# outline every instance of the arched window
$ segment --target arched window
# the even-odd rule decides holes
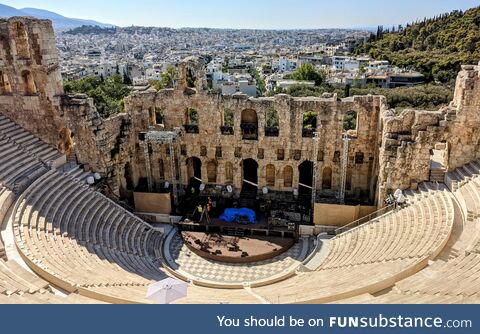
[[[217,181],[217,165],[216,161],[212,161],[209,161],[207,165],[207,178],[209,183],[216,183]]]
[[[13,91],[12,90],[7,74],[2,71],[0,71],[0,94],[9,94]]]
[[[278,113],[275,109],[271,109],[266,112],[265,123],[265,135],[275,137],[279,135],[279,120]]]
[[[192,125],[197,125],[198,127],[198,113],[196,109],[192,108],[188,108],[187,111],[187,123],[185,124]]]
[[[364,160],[364,153],[362,152],[356,152],[355,155],[355,163],[358,164],[363,164]]]
[[[345,114],[343,122],[343,130],[346,131],[355,131],[357,130],[358,122],[358,116],[357,112],[353,111],[349,111]]]
[[[155,111],[156,110],[152,107],[150,107],[148,111],[149,113],[149,121],[150,125],[156,125],[157,123]]]
[[[276,180],[275,173],[275,169],[274,165],[270,164],[266,166],[266,185],[269,186],[275,186],[275,178]]]
[[[0,37],[0,59],[6,59],[6,47],[8,44],[8,42],[5,37]]]
[[[225,167],[225,183],[233,183],[233,167],[232,163],[228,162],[226,162]]]
[[[242,135],[244,140],[257,140],[258,138],[258,120],[256,111],[251,109],[247,109],[242,111],[241,122]]]
[[[186,79],[187,87],[191,88],[195,88],[196,86],[196,77],[193,69],[189,67],[186,70]]]
[[[223,111],[222,118],[222,122],[221,131],[223,135],[233,135],[234,133],[234,114],[230,109],[226,108]]]
[[[26,70],[22,72],[22,78],[24,91],[25,95],[35,95],[37,92],[36,86],[32,75],[30,71]]]
[[[303,115],[303,121],[302,136],[305,137],[310,137],[310,138],[314,136],[314,132],[316,132],[317,128],[317,113],[312,111],[308,111],[310,112],[305,112]]]
[[[230,109],[226,108],[224,109],[223,118],[223,125],[229,127],[233,127],[234,125],[234,114]]]
[[[329,167],[325,167],[323,171],[322,184],[322,189],[323,189],[327,190],[332,188],[332,169]]]
[[[187,133],[199,133],[199,126],[198,128],[199,122],[199,118],[197,110],[193,108],[187,108],[186,113],[186,122],[184,126],[185,129]]]
[[[293,185],[293,168],[290,166],[286,166],[283,171],[284,187],[291,188]]]
[[[28,37],[27,31],[25,25],[21,22],[16,22],[15,25],[15,42],[17,54],[18,57],[24,59],[30,58],[29,46]]]
[[[155,108],[155,118],[156,124],[164,124],[165,122],[165,118],[163,110],[159,108]]]
[[[324,151],[320,150],[318,153],[317,160],[319,162],[323,162],[324,160]]]

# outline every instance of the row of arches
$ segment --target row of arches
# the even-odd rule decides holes
[[[245,189],[253,190],[258,188],[258,174],[259,164],[253,159],[246,159],[241,162],[242,174],[242,187]],[[298,166],[299,178],[299,193],[310,193],[313,185],[313,162],[306,160]],[[191,157],[186,160],[188,178],[190,183],[201,184],[204,180],[202,177],[202,161],[197,157]],[[277,172],[276,168],[272,163],[265,166],[265,176],[266,186],[271,187],[276,186],[277,176]],[[209,183],[217,183],[217,178],[218,164],[214,159],[207,162],[206,170],[207,172],[206,181]],[[288,188],[293,188],[293,182],[294,170],[292,166],[288,165],[282,168],[283,187]],[[322,172],[322,189],[328,190],[332,188],[332,169],[329,167],[325,167]],[[226,162],[224,166],[224,182],[231,185],[234,181],[234,165],[230,162]]]
[[[12,28],[11,40],[15,41],[14,42],[14,46],[16,50],[16,57],[21,60],[30,59],[30,47],[27,29],[25,23],[18,21],[13,23]],[[4,37],[0,37],[0,59],[6,59],[7,55],[11,49],[10,39]]]
[[[258,115],[256,111],[252,109],[244,109],[241,114],[241,124],[242,138],[245,140],[258,140]],[[303,137],[313,137],[318,128],[318,113],[313,111],[308,111],[303,113],[302,134]],[[265,136],[278,136],[280,129],[279,115],[275,109],[271,108],[265,112]],[[234,113],[230,109],[225,108],[222,113],[221,129],[223,134],[233,134],[234,120]],[[358,113],[354,111],[349,111],[344,115],[343,122],[343,131],[355,131],[358,127]],[[193,108],[187,108],[185,114],[185,126],[199,126],[199,120],[198,111]]]
[[[21,79],[23,90],[24,95],[33,95],[37,94],[37,90],[35,82],[32,74],[29,70],[25,70],[21,72]],[[0,70],[0,94],[12,94],[12,87],[8,75],[4,72]]]

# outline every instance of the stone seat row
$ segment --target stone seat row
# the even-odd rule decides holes
[[[6,142],[13,144],[17,147],[17,151],[27,151],[32,156],[38,159],[40,159],[48,165],[57,164],[64,162],[62,154],[24,129],[19,126],[3,115],[0,115],[0,146],[2,147]]]
[[[453,217],[453,206],[445,191],[436,191],[432,190],[424,200],[418,201],[394,214],[388,214],[358,228],[342,234],[329,241],[330,251],[325,261],[320,266],[319,270],[346,266],[408,258],[429,257],[436,252],[444,243],[452,229]]]
[[[442,250],[449,238],[453,226],[454,210],[451,195],[445,188],[427,184],[410,200],[411,204],[349,231],[336,237],[329,242],[329,253],[316,270],[298,273],[294,277],[272,285],[253,289],[254,293],[272,303],[325,303],[352,297],[366,293],[374,293],[389,288],[399,281],[421,270]]]
[[[446,179],[457,182],[453,186],[454,194],[458,202],[456,209],[463,211],[463,215],[457,214],[460,218],[458,223],[461,233],[452,244],[452,248],[456,251],[447,258],[437,259],[426,268],[418,273],[396,283],[390,291],[379,296],[367,295],[360,297],[364,303],[429,303],[433,304],[440,303],[480,303],[480,297],[480,211],[480,165],[476,162],[472,162],[458,169],[448,173]],[[355,298],[346,302],[356,302],[360,300]]]
[[[144,302],[144,295],[138,293],[137,286],[146,286],[153,280],[160,280],[167,277],[155,255],[153,246],[162,235],[140,220],[116,205],[102,195],[91,190],[78,178],[83,173],[75,169],[65,175],[52,170],[41,177],[18,199],[15,209],[14,230],[17,244],[25,259],[39,275],[68,291],[78,291],[83,294],[111,302]],[[88,290],[101,287],[109,287],[109,295],[103,296]]]

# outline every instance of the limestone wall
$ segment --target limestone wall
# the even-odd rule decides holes
[[[63,84],[59,67],[59,62],[53,29],[50,21],[19,17],[15,17],[8,20],[0,20],[0,113],[5,114],[16,122],[54,146],[58,145],[61,140],[59,132],[64,126],[64,122],[59,104],[58,96],[63,94]]]
[[[349,154],[349,170],[348,193],[366,196],[373,195],[372,187],[375,177],[376,146],[378,141],[380,112],[384,107],[384,98],[377,96],[366,96],[337,100],[336,96],[325,98],[295,98],[285,95],[279,95],[269,98],[249,98],[244,95],[223,96],[198,89],[185,91],[185,87],[180,85],[173,89],[168,89],[157,92],[152,91],[133,94],[126,100],[126,108],[132,116],[133,128],[144,128],[149,119],[149,111],[160,110],[164,117],[163,127],[167,130],[182,128],[180,165],[183,185],[188,183],[189,175],[187,160],[193,157],[199,158],[202,164],[201,176],[205,184],[232,184],[238,191],[243,185],[242,161],[253,158],[258,164],[258,180],[260,188],[267,186],[272,190],[281,191],[291,191],[299,186],[299,166],[304,162],[314,160],[315,143],[313,138],[305,138],[302,134],[304,112],[314,112],[317,116],[317,132],[321,133],[317,149],[318,170],[317,187],[322,195],[335,195],[340,188],[341,157],[343,150],[342,134],[344,117],[348,111],[355,111],[358,115],[356,139],[350,143]],[[256,116],[258,127],[258,140],[244,140],[242,132],[242,117],[247,112]],[[278,136],[266,136],[266,114],[275,109],[279,119]],[[162,159],[164,165],[165,174],[170,175],[168,157],[164,148],[152,148],[152,168],[156,168],[155,163]],[[191,107],[198,112],[198,133],[187,133],[183,127],[189,122],[187,112]],[[225,125],[224,116],[228,109],[233,115],[233,135],[222,134],[221,127]],[[332,170],[331,185],[324,187],[323,175],[326,167]],[[212,163],[216,168],[216,177],[210,177]],[[293,175],[291,182],[289,179],[292,169]]]
[[[480,157],[480,81],[479,72],[480,66],[470,66],[463,66],[457,78],[455,96],[449,107],[443,108],[436,112],[407,110],[397,117],[390,112],[384,113],[383,120],[384,126],[379,165],[380,170],[378,199],[381,206],[385,197],[397,189],[417,188],[418,183],[429,180],[430,162],[432,151],[440,142],[445,149],[447,158],[445,164],[445,171],[452,170]]]
[[[199,175],[209,190],[225,192],[225,185],[231,185],[236,195],[240,192],[244,178],[243,164],[258,164],[258,188],[267,187],[271,193],[282,192],[292,194],[303,183],[300,169],[317,160],[317,189],[320,198],[335,197],[340,190],[345,116],[353,110],[357,115],[357,128],[349,133],[354,140],[349,141],[347,179],[347,197],[375,200],[380,207],[387,195],[398,189],[415,188],[419,182],[428,180],[433,149],[443,148],[445,171],[451,170],[480,157],[480,66],[464,65],[457,79],[454,99],[450,105],[437,111],[406,110],[399,116],[385,109],[385,98],[378,96],[353,97],[339,100],[334,94],[319,98],[293,98],[287,95],[264,98],[252,98],[239,94],[228,96],[210,93],[207,88],[204,63],[201,58],[189,57],[180,66],[176,88],[133,93],[125,102],[125,113],[105,119],[100,117],[91,99],[83,95],[64,95],[53,29],[50,21],[27,18],[0,20],[0,112],[52,145],[67,153],[75,152],[78,161],[107,178],[112,191],[126,196],[150,173],[156,188],[176,177],[186,186],[194,170],[192,161],[197,158],[201,164]],[[145,152],[141,138],[144,132],[162,129],[171,130],[181,128],[181,136],[175,146],[177,175],[172,176],[170,154],[166,145],[150,144],[147,149],[151,172],[146,171]],[[312,112],[316,118],[316,127],[304,130],[304,113]],[[268,115],[273,111],[278,115],[278,128],[267,128]],[[314,131],[319,134],[318,145],[310,136]],[[231,128],[227,127],[228,113],[234,118]]]

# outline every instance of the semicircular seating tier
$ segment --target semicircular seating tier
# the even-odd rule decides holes
[[[480,303],[480,161],[475,161],[446,174],[446,183],[453,192],[456,199],[456,218],[451,240],[441,255],[426,268],[420,272],[399,282],[387,291],[380,294],[367,294],[346,301],[352,303],[398,303],[443,304],[450,303],[475,304]]]
[[[164,234],[87,186],[85,182],[86,174],[78,168],[64,174],[51,168],[66,160],[59,153],[6,118],[0,115],[0,221],[14,202],[12,215],[15,244],[24,261],[38,276],[34,275],[13,260],[0,260],[0,303],[84,303],[100,301],[118,303],[147,303],[144,297],[149,283],[167,277],[161,250]],[[187,297],[175,303],[310,303],[333,302],[382,303],[446,303],[479,302],[476,291],[480,291],[480,188],[480,163],[474,162],[447,174],[446,183],[451,192],[444,185],[422,184],[418,191],[408,191],[408,205],[337,236],[326,243],[322,259],[290,278],[267,286],[228,290],[190,285]],[[65,298],[54,293],[53,285],[70,294]],[[0,237],[0,259],[6,256]]]
[[[65,290],[71,292],[77,291],[83,295],[109,302],[146,302],[144,288],[153,280],[157,281],[167,277],[154,255],[154,247],[162,242],[162,233],[128,212],[102,195],[90,189],[85,183],[78,179],[83,172],[79,169],[75,169],[65,175],[53,170],[40,177],[17,201],[14,212],[15,216],[13,224],[17,246],[24,259],[37,274]],[[102,296],[95,288],[109,286],[108,293]]]
[[[409,197],[409,205],[335,237],[328,242],[329,251],[325,259],[316,270],[299,273],[294,277],[273,285],[252,289],[255,293],[272,303],[325,303],[352,297],[365,293],[373,293],[386,289],[402,279],[414,274],[423,268],[439,254],[449,239],[454,219],[454,211],[451,195],[448,190],[437,186],[426,185],[418,194]]]

